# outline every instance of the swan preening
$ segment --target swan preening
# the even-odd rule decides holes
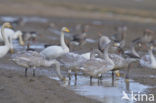
[[[64,32],[69,32],[69,29],[65,27],[64,26],[61,30],[60,41],[61,46],[50,46],[41,51],[40,54],[45,56],[46,58],[53,59],[57,58],[69,52],[69,49],[64,40]]]
[[[7,38],[11,38],[13,40],[18,38],[19,40],[20,45],[24,45],[24,42],[22,36],[23,35],[21,31],[17,30],[19,31],[15,31],[9,28],[5,28],[7,29],[4,29],[4,31],[6,35]],[[2,34],[0,32],[0,41],[3,42]]]
[[[8,38],[6,35],[4,30],[6,29],[4,28],[12,28],[11,24],[9,23],[4,23],[1,28],[1,35],[3,39],[5,44],[2,46],[0,46],[0,58],[4,57],[8,52],[11,48],[11,52],[12,51],[11,46],[11,38]]]
[[[153,53],[153,47],[152,45],[148,51],[148,55],[143,56],[140,60],[140,62],[141,66],[153,69],[156,69],[156,58]]]
[[[60,63],[56,60],[47,60],[37,52],[33,51],[29,51],[25,52],[17,53],[18,54],[14,55],[12,59],[16,64],[25,68],[25,76],[27,76],[27,71],[29,68],[33,68],[33,76],[35,76],[35,70],[37,67],[41,67],[41,66],[45,67],[49,67],[53,65],[56,65],[56,71],[58,76],[61,80],[65,80],[65,79],[64,75],[63,77],[60,71]]]

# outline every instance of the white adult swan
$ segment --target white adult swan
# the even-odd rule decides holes
[[[69,49],[64,40],[64,32],[69,32],[69,29],[65,27],[64,26],[61,30],[60,42],[61,46],[50,46],[41,51],[40,54],[45,56],[46,58],[53,59],[57,58],[69,52]]]
[[[156,59],[154,55],[153,54],[153,46],[150,46],[152,47],[148,50],[149,54],[150,55],[146,55],[144,56],[140,59],[140,64],[141,66],[153,69],[156,69]]]
[[[1,32],[3,39],[5,43],[5,45],[1,46],[0,47],[0,58],[4,57],[8,52],[10,49],[10,44],[8,39],[5,34],[4,29],[7,28],[11,28],[12,27],[10,23],[4,23],[1,28]]]
[[[6,35],[7,38],[11,38],[13,40],[19,38],[19,41],[20,45],[24,45],[24,42],[22,36],[22,32],[21,31],[17,31],[15,32],[14,30],[7,28],[5,29],[4,30],[4,31]],[[2,38],[2,34],[0,32],[0,42],[3,42],[5,40]]]
[[[29,52],[25,52],[17,53],[15,56],[14,55],[12,59],[16,64],[25,68],[25,76],[27,76],[27,69],[32,67],[33,69],[33,76],[35,76],[35,71],[36,67],[41,67],[41,66],[45,67],[49,67],[53,65],[54,63],[56,66],[56,71],[58,76],[61,80],[65,80],[65,77],[61,75],[60,68],[60,63],[56,60],[47,60],[41,55],[37,52],[33,51],[27,51]]]

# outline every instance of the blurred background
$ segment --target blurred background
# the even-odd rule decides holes
[[[16,15],[14,16],[20,15],[27,16],[25,15],[38,16],[49,16],[70,17],[83,18],[87,18],[102,19],[107,18],[112,19],[110,18],[126,20],[131,20],[147,22],[153,22],[156,18],[156,12],[154,12],[156,9],[156,0],[1,0],[0,3],[0,15]]]

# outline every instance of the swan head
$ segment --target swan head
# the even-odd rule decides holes
[[[22,35],[23,35],[21,31],[16,31],[16,33],[18,36],[20,45],[24,46],[25,43],[24,43]]]
[[[64,27],[60,30],[63,32],[70,32],[68,28],[66,27]]]
[[[11,24],[8,22],[7,22],[2,25],[6,28],[13,28]]]

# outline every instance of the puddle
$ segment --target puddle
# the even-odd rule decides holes
[[[8,22],[13,22],[19,19],[18,18],[18,17],[5,16],[2,16],[0,17],[1,21]]]
[[[40,17],[34,16],[36,17],[23,17],[23,22],[32,22],[43,23],[47,23],[48,21],[48,19]]]
[[[35,16],[33,17],[22,17],[22,21],[25,23],[28,22],[32,22],[43,23],[47,23],[48,21],[48,19],[40,17]],[[1,15],[0,20],[6,22],[12,22],[17,21],[21,18],[18,17],[6,16],[2,16]]]
[[[129,101],[123,100],[121,99],[123,95],[123,91],[125,91],[129,96],[131,92],[132,91],[138,93],[138,92],[143,93],[147,88],[151,88],[148,86],[146,86],[136,82],[132,80],[129,80],[129,84],[128,82],[127,84],[123,78],[118,78],[120,79],[113,81],[114,85],[112,85],[112,78],[110,76],[104,77],[104,78],[101,85],[98,85],[97,79],[93,79],[92,84],[91,86],[90,83],[89,77],[82,76],[78,76],[78,80],[76,84],[73,76],[72,79],[70,83],[66,83],[66,85],[62,85],[69,89],[74,91],[76,93],[80,95],[95,99],[104,103],[134,103],[133,101]],[[49,77],[52,79],[59,80],[57,77]],[[107,74],[110,75],[112,74]]]
[[[91,22],[93,23],[91,24],[98,25],[102,25],[104,24],[100,21],[96,20]]]

